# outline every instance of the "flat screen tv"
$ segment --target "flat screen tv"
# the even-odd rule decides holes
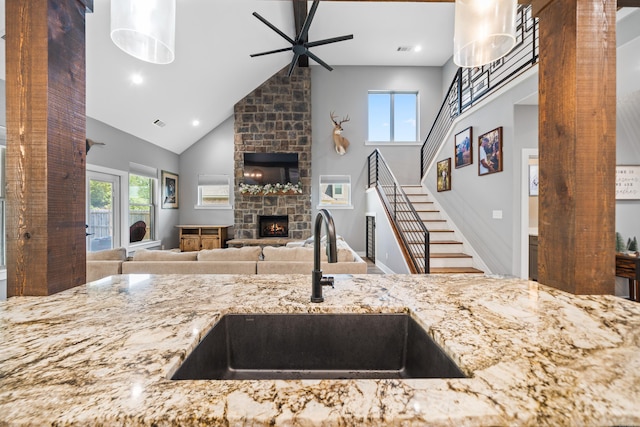
[[[244,183],[249,185],[282,184],[290,183],[295,184],[299,183],[298,153],[244,153]]]

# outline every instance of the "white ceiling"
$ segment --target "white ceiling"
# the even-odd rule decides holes
[[[119,50],[110,40],[110,0],[94,0],[94,13],[87,15],[86,41],[87,49],[87,115],[173,152],[180,153],[221,123],[232,114],[234,104],[276,72],[290,63],[292,54],[288,52],[254,58],[249,54],[285,47],[289,44],[251,14],[255,11],[291,37],[295,38],[292,0],[177,0],[176,60],[168,65],[152,65],[136,59]],[[354,2],[322,1],[309,31],[309,41],[350,34],[355,35],[353,40],[312,48],[312,52],[332,66],[351,65],[359,66],[372,65],[443,66],[452,54],[454,3]],[[422,46],[421,52],[397,52],[398,46]],[[145,82],[136,86],[130,81],[133,73],[141,74]],[[161,129],[152,123],[158,118],[167,125]],[[0,76],[4,76],[4,60],[0,66]],[[0,54],[4,55],[4,42],[0,42]],[[4,0],[0,0],[1,12],[4,16]],[[196,128],[192,124],[194,118],[201,122]]]

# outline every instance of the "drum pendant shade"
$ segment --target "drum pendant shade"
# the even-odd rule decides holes
[[[453,59],[455,64],[462,67],[477,67],[491,63],[504,56],[515,46],[517,0],[456,0],[455,5],[454,40],[454,52]]]
[[[175,59],[175,24],[176,0],[111,0],[111,39],[118,47],[127,53],[141,60],[156,64],[169,64]]]

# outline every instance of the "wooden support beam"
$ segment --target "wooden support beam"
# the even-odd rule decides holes
[[[540,39],[539,82],[539,160],[540,164],[539,223],[539,255],[538,270],[540,283],[578,294],[613,294],[615,285],[615,176],[616,152],[616,2],[593,0],[553,0],[541,8],[539,16]]]
[[[301,31],[305,20],[308,13],[307,0],[292,0],[293,4],[295,31],[296,38]],[[303,55],[299,57],[297,66],[302,67],[309,67],[309,59],[307,55]]]
[[[85,12],[93,6],[84,0],[11,0],[6,3],[7,159],[7,200],[6,223],[7,249],[7,296],[47,295],[85,283],[86,260],[85,229]]]

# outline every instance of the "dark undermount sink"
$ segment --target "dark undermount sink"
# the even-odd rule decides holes
[[[203,379],[214,380],[308,379],[388,379],[425,378],[461,378],[466,377],[457,366],[408,314],[230,314],[222,317],[182,364],[173,376],[173,380]]]

